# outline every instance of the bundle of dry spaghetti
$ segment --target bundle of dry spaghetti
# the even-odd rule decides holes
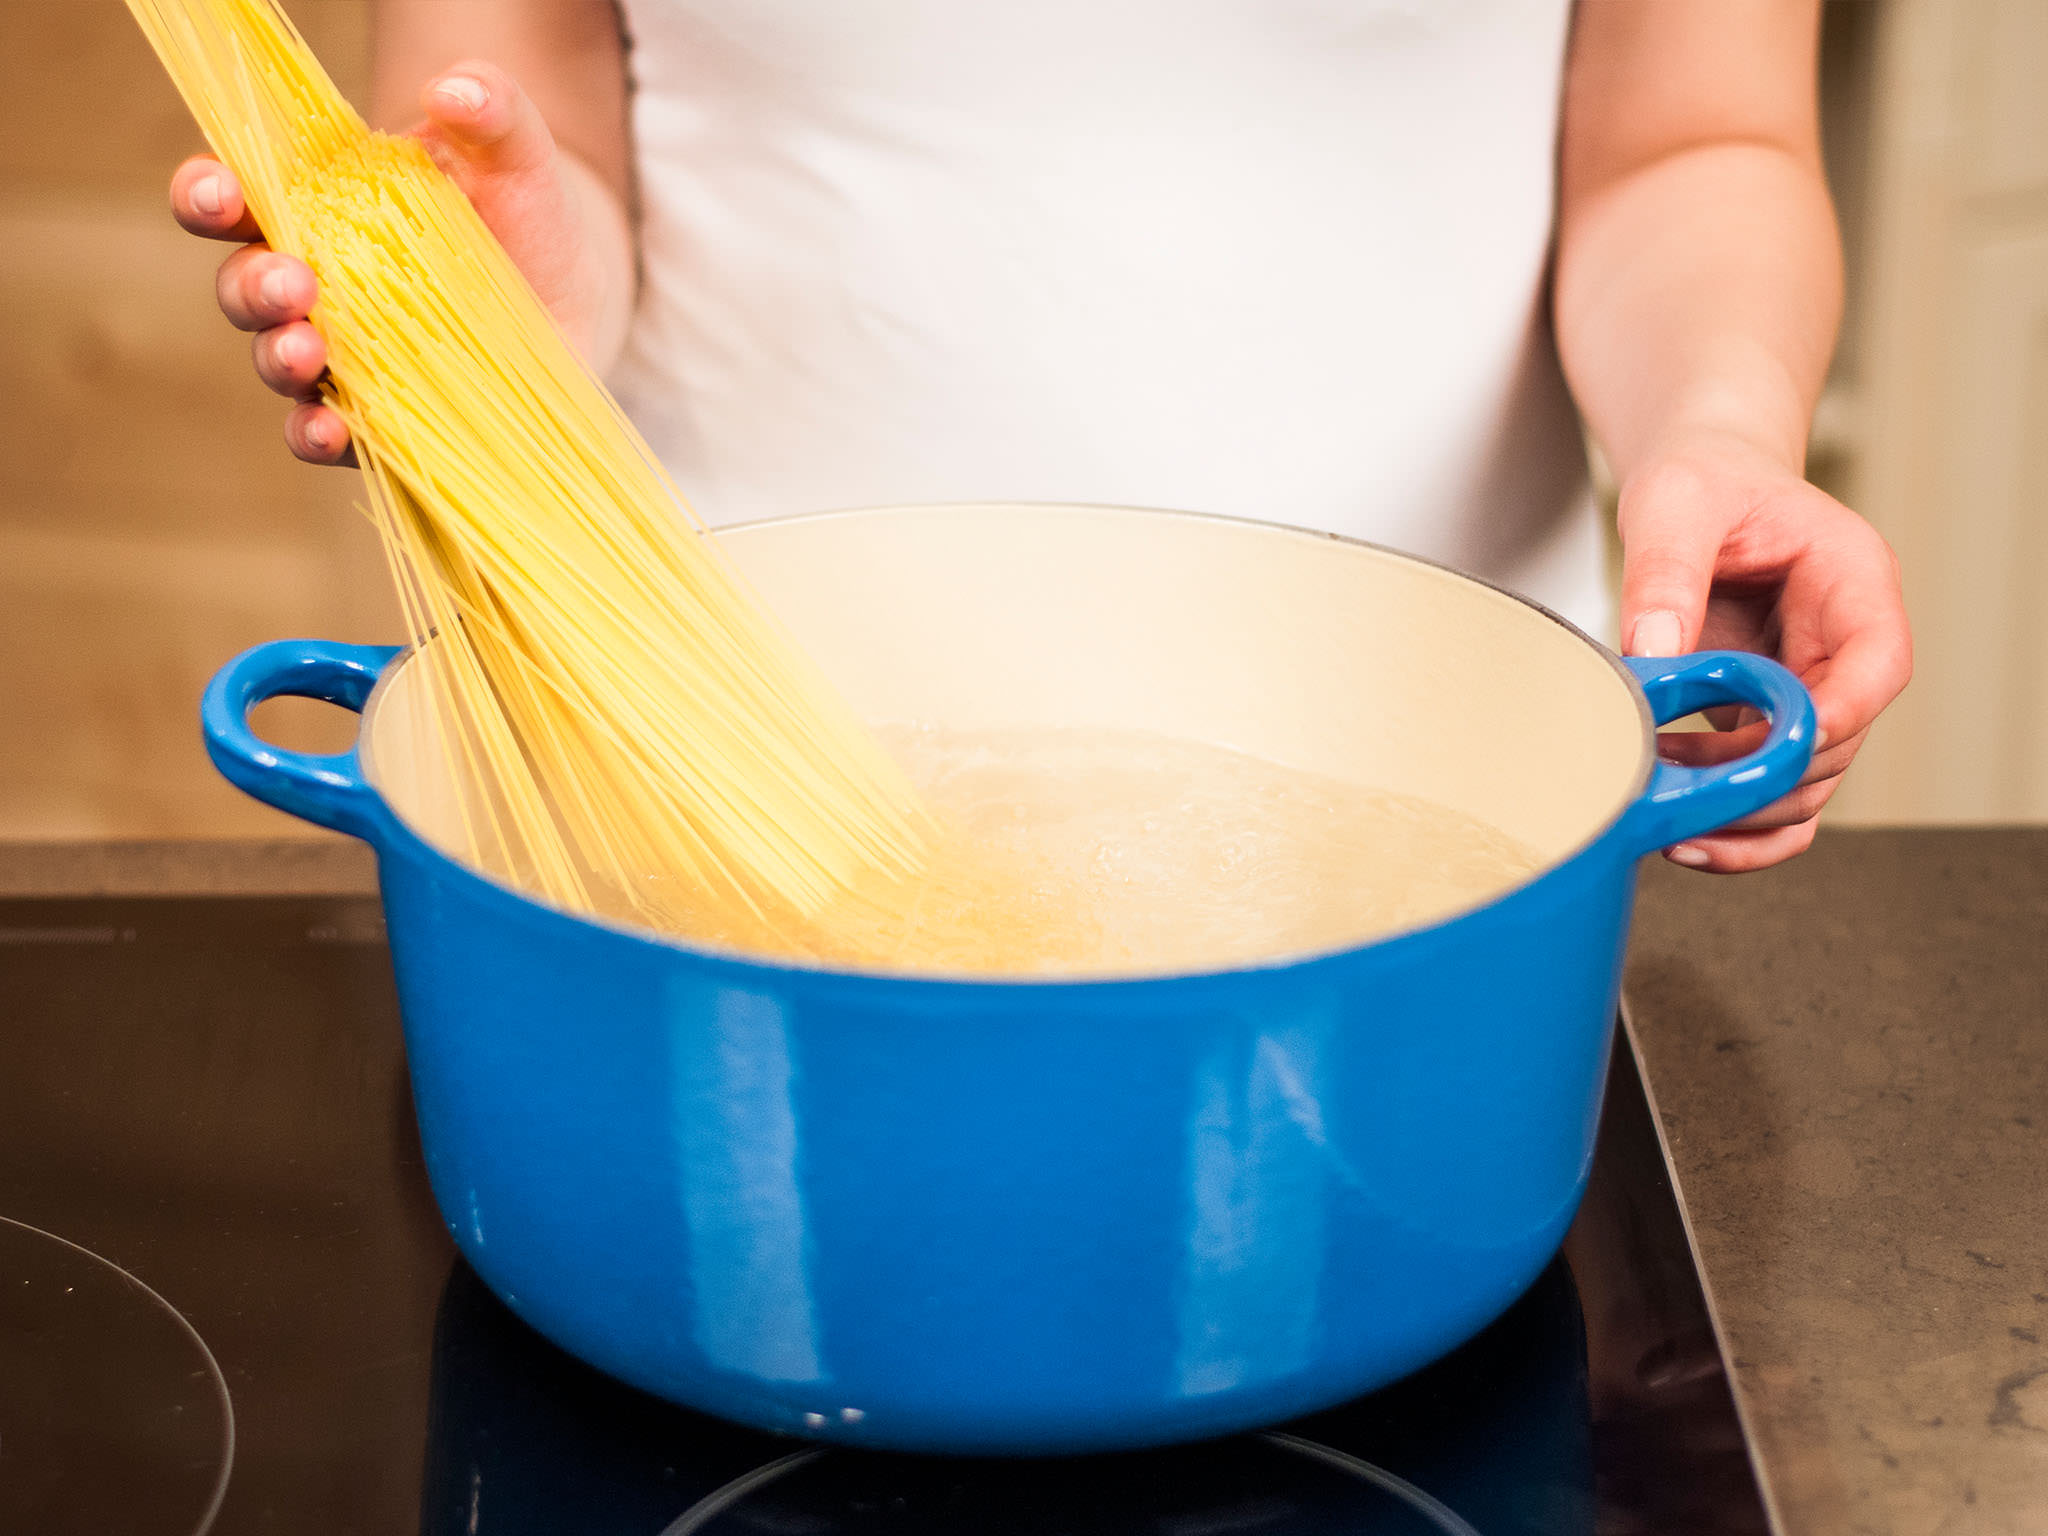
[[[217,154],[236,171],[269,244],[309,262],[321,291],[312,319],[328,344],[331,401],[350,426],[410,627],[422,642],[442,730],[475,792],[465,813],[470,858],[575,911],[624,900],[637,918],[671,927],[674,891],[700,920],[709,904],[723,929],[824,952],[876,920],[873,892],[914,889],[927,854],[925,819],[897,766],[744,589],[615,403],[569,348],[530,288],[461,193],[415,141],[373,133],[338,91],[275,0],[127,0]]]

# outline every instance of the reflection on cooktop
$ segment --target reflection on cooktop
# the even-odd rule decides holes
[[[118,1531],[136,1536],[201,1536],[210,1528],[230,1478],[234,1421],[226,1385],[212,1354],[185,1318],[162,1297],[114,1263],[53,1234],[0,1217],[0,1530],[54,1536]]]
[[[1571,1276],[1560,1262],[1493,1328],[1442,1362],[1380,1394],[1272,1434],[1148,1453],[1048,1461],[974,1460],[821,1450],[722,1424],[639,1394],[584,1366],[532,1333],[458,1263],[446,1286],[436,1327],[423,1529],[429,1536],[511,1536],[575,1530],[582,1536],[1111,1536],[1472,1536],[1591,1536],[1596,1527],[1583,1339]]]
[[[1146,1532],[1230,1533],[1234,1536],[1478,1536],[1471,1526],[1429,1495],[1380,1468],[1291,1435],[1266,1434],[1101,1468],[994,1463],[961,1468],[938,1464],[908,1466],[831,1451],[793,1452],[709,1496],[666,1528],[661,1536],[765,1536],[796,1531],[843,1532],[862,1536],[1125,1536]]]

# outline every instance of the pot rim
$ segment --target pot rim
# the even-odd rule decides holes
[[[1335,960],[1426,936],[1520,895],[1582,857],[1611,834],[1648,787],[1655,765],[1656,722],[1641,682],[1616,653],[1562,615],[1526,595],[1434,559],[1332,531],[1230,514],[1108,503],[1004,500],[854,506],[766,516],[702,529],[700,536],[717,537],[754,528],[915,512],[990,510],[1089,512],[1219,523],[1348,546],[1385,558],[1428,568],[1511,600],[1559,626],[1598,655],[1631,695],[1641,726],[1637,769],[1609,815],[1577,844],[1485,900],[1418,923],[1382,932],[1363,942],[1200,969],[1057,974],[991,975],[931,970],[900,970],[829,963],[798,956],[774,957],[558,907],[444,851],[396,810],[379,786],[374,754],[375,722],[388,688],[420,648],[417,640],[400,648],[382,671],[363,708],[356,755],[388,828],[401,833],[414,849],[509,900],[531,916],[569,920],[624,938],[675,950],[720,967],[787,979],[792,973],[818,979],[973,990],[1111,988],[1256,976]]]

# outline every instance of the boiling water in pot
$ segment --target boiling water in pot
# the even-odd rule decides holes
[[[1342,947],[1458,909],[1512,885],[1537,865],[1534,854],[1478,820],[1424,801],[1356,786],[1193,741],[1111,732],[962,733],[926,730],[894,733],[891,743],[951,833],[951,854],[984,879],[964,881],[950,911],[941,902],[930,927],[967,936],[952,961],[967,968],[1026,972],[1182,971]],[[980,921],[971,905],[990,875],[1007,876],[1012,890]]]
[[[1534,852],[1477,819],[1420,799],[1354,785],[1205,744],[1133,732],[1095,730],[988,732],[896,727],[881,732],[939,819],[942,832],[932,883],[856,945],[823,952],[763,933],[739,933],[685,907],[677,925],[687,936],[770,953],[801,949],[819,958],[869,967],[996,975],[1088,975],[1195,971],[1343,948],[1456,911],[1501,893],[1538,866]]]

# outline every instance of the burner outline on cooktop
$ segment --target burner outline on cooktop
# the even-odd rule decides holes
[[[1438,1500],[1405,1479],[1350,1454],[1290,1433],[1266,1432],[1254,1437],[1276,1448],[1317,1461],[1374,1486],[1434,1522],[1446,1536],[1482,1536],[1471,1525]],[[817,1448],[794,1452],[764,1464],[724,1485],[685,1511],[660,1532],[658,1536],[692,1536],[712,1520],[760,1488],[833,1453],[826,1448]]]
[[[133,1272],[101,1254],[40,1227],[0,1215],[0,1224],[53,1242],[113,1272],[140,1291],[177,1325],[201,1354],[222,1412],[223,1432],[221,1462],[209,1500],[190,1536],[206,1536],[216,1521],[230,1483],[236,1451],[236,1427],[231,1393],[218,1361],[204,1339],[183,1312]]]
[[[1275,1432],[1258,1437],[1277,1447],[1320,1461],[1378,1487],[1437,1523],[1448,1536],[1482,1536],[1477,1530],[1448,1507],[1415,1485],[1382,1468],[1340,1450],[1295,1435]]]
[[[828,1452],[820,1448],[794,1452],[757,1467],[721,1487],[686,1510],[664,1529],[658,1536],[687,1536],[702,1529],[705,1523],[739,1502],[757,1489],[823,1457]]]

